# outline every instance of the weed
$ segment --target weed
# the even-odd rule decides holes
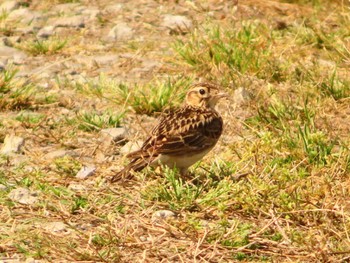
[[[269,63],[268,60],[271,56],[271,46],[272,40],[268,34],[268,29],[265,25],[257,23],[242,23],[241,25],[237,24],[231,25],[230,29],[209,25],[201,30],[195,31],[189,41],[178,40],[174,47],[180,56],[195,70],[204,74],[226,71],[228,70],[234,73],[244,74],[248,73],[263,78],[275,78],[267,71],[276,72],[276,69],[272,71],[270,66],[280,68],[272,59]]]
[[[185,96],[186,90],[190,83],[190,79],[181,78],[174,81],[169,80],[165,82],[157,80],[144,85],[139,85],[129,86],[125,84],[117,82],[102,75],[101,75],[96,82],[88,82],[84,84],[77,84],[76,88],[81,92],[85,94],[90,94],[102,98],[107,99],[119,105],[129,106],[137,113],[150,115],[156,112],[161,112],[179,104]]]
[[[66,45],[67,44],[67,40],[63,40],[59,38],[52,38],[45,40],[37,39],[32,41],[28,41],[23,43],[22,44],[17,46],[18,48],[26,51],[30,53],[35,56],[38,55],[51,55],[56,53],[63,49]]]
[[[346,79],[343,79],[338,76],[336,69],[334,69],[334,70],[330,75],[326,77],[326,79],[321,82],[318,86],[324,95],[333,97],[336,100],[342,99],[350,97],[350,80]]]
[[[67,156],[64,157],[55,159],[54,164],[54,169],[60,176],[65,177],[74,177],[76,174],[81,168],[81,164],[76,160],[71,157]]]
[[[116,127],[120,126],[122,118],[124,117],[124,113],[115,113],[110,111],[100,112],[94,111],[90,112],[82,111],[83,112],[78,112],[76,117],[72,118],[66,119],[66,122],[71,125],[74,125],[78,127],[78,129],[88,132],[94,131],[98,131],[105,128]]]
[[[16,109],[27,108],[31,106],[33,102],[32,101],[34,91],[34,87],[29,84],[22,84],[15,80],[14,78],[18,70],[14,70],[10,68],[5,70],[0,73],[0,109]]]

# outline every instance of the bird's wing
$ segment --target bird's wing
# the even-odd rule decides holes
[[[144,156],[156,156],[160,154],[179,155],[190,153],[196,153],[213,147],[216,143],[222,132],[222,120],[217,113],[212,111],[196,113],[197,112],[189,110],[179,113],[170,114],[164,117],[156,127],[152,130],[152,134],[150,138],[148,138],[140,150],[129,155],[128,157],[134,158],[141,155]]]

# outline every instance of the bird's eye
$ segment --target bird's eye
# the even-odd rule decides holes
[[[203,95],[206,93],[204,89],[200,89],[199,92],[202,96]]]

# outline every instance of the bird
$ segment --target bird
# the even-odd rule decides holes
[[[111,182],[131,179],[134,173],[142,170],[148,166],[154,166],[165,165],[171,168],[177,168],[181,176],[188,176],[188,168],[195,163],[203,158],[207,153],[211,151],[218,141],[223,131],[223,119],[214,107],[221,98],[228,97],[226,93],[221,91],[221,88],[214,84],[205,82],[194,84],[187,92],[184,103],[181,107],[168,113],[161,117],[158,123],[152,130],[140,149],[126,155],[131,161],[120,171],[111,177]]]

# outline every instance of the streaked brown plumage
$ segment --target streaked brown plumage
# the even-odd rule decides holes
[[[146,140],[140,149],[127,155],[131,160],[129,164],[122,170],[112,177],[111,181],[114,182],[123,179],[130,179],[132,176],[132,171],[136,172],[140,171],[149,165],[153,166],[163,164],[172,167],[176,166],[179,169],[181,174],[186,174],[187,170],[190,166],[204,157],[216,144],[223,130],[223,120],[215,109],[215,106],[219,99],[227,95],[220,92],[217,86],[207,83],[200,83],[193,86],[187,94],[184,106],[164,116],[151,132],[151,136]]]

